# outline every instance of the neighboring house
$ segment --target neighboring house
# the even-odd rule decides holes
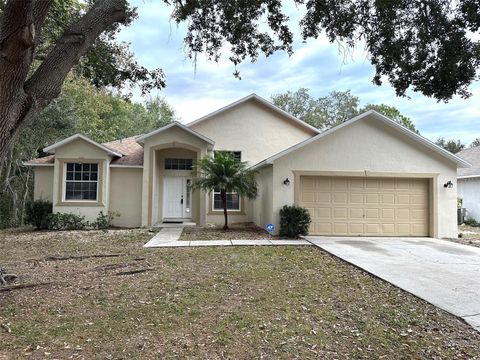
[[[81,135],[75,135],[46,148],[52,155],[27,162],[35,171],[34,199],[45,198],[53,202],[55,212],[71,212],[84,215],[90,219],[96,217],[99,211],[114,211],[120,214],[114,225],[131,227],[158,225],[165,221],[193,221],[200,225],[208,223],[220,224],[223,220],[219,193],[190,192],[188,185],[191,180],[194,161],[204,156],[213,156],[215,151],[229,151],[237,158],[250,163],[258,172],[259,196],[252,201],[230,193],[227,197],[231,222],[254,222],[262,227],[269,223],[279,226],[279,211],[284,204],[296,204],[308,208],[312,217],[311,234],[326,235],[417,236],[452,237],[457,236],[456,213],[457,189],[443,186],[450,181],[455,185],[458,167],[468,167],[469,163],[374,111],[369,111],[323,133],[253,94],[186,125],[175,122],[148,134],[102,144],[97,143]]]
[[[472,218],[480,222],[480,146],[469,148],[457,153],[458,156],[472,164],[472,168],[459,168],[457,176],[458,192],[458,197],[463,200],[462,207],[466,209],[466,218]]]

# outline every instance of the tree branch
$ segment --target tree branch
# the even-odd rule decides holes
[[[44,107],[60,93],[64,80],[73,66],[77,64],[82,55],[84,55],[93,44],[100,34],[115,23],[124,22],[128,19],[128,5],[126,0],[98,0],[87,13],[67,30],[57,42],[55,46],[47,56],[44,61],[26,83],[24,88],[27,94],[31,95],[37,107]]]

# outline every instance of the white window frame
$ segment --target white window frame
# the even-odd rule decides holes
[[[63,185],[62,198],[62,202],[69,203],[69,202],[74,203],[80,202],[89,203],[99,203],[99,189],[100,181],[99,183],[100,175],[100,164],[97,162],[85,162],[67,161],[69,162],[64,162],[63,167]],[[67,180],[67,164],[71,163],[76,164],[76,163],[85,164],[97,164],[97,179],[96,181],[97,185],[96,190],[96,200],[72,199],[66,199],[66,185],[67,181],[72,182],[72,180]],[[89,183],[94,181],[73,180],[73,182],[89,182]]]
[[[215,208],[215,194],[220,194],[220,192],[216,192],[214,189],[212,192],[212,211],[224,211],[223,207],[221,208]],[[239,212],[242,210],[241,207],[241,196],[239,196],[239,208],[237,209],[227,209],[228,212]],[[238,196],[238,193],[234,192],[227,192],[227,194],[237,194]]]

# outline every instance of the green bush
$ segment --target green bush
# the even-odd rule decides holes
[[[88,227],[89,225],[88,221],[86,221],[84,216],[74,214],[66,213],[53,213],[48,216],[48,228],[52,230],[82,230]]]
[[[85,220],[85,216],[67,213],[61,213],[59,212],[50,214],[48,217],[48,229],[53,230],[77,230],[92,229],[107,230],[111,225],[112,220],[115,216],[119,216],[119,214],[110,212],[105,214],[101,210],[98,216],[95,221],[91,222]]]
[[[40,200],[42,199],[26,203],[26,223],[30,224],[35,226],[37,230],[40,229],[48,229],[48,216],[52,213],[53,205],[50,201],[46,200]]]
[[[480,223],[476,221],[477,220],[470,218],[468,218],[464,220],[464,224],[469,226],[476,227],[480,227]]]
[[[103,213],[103,211],[100,211],[98,216],[95,221],[91,224],[92,227],[101,230],[106,230],[111,227],[111,223],[113,219],[117,216],[119,216],[119,214],[114,212],[109,212],[106,214]]]
[[[307,235],[311,221],[310,215],[307,209],[301,207],[295,206],[291,206],[285,205],[280,211],[280,228],[279,232],[280,236],[289,237],[298,237],[301,235]]]

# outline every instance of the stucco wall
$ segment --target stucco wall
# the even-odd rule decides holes
[[[480,178],[468,178],[466,179],[457,179],[458,187],[458,197],[463,198],[463,207],[467,210],[466,218],[472,218],[480,222]]]
[[[375,119],[367,118],[343,128],[283,157],[276,160],[273,167],[273,211],[272,220],[278,227],[279,221],[279,210],[285,204],[294,204],[295,171],[313,171],[354,172],[358,175],[367,172],[367,176],[384,176],[429,174],[435,178],[433,182],[433,194],[437,201],[438,216],[430,226],[436,228],[435,235],[439,237],[457,237],[456,212],[456,200],[457,196],[456,177],[456,165],[397,131]],[[443,186],[450,179],[454,184],[453,188],[447,189]],[[290,186],[283,185],[283,180],[288,177],[291,182]]]
[[[53,201],[53,183],[54,169],[53,165],[48,167],[34,167],[34,200],[38,200],[41,199],[46,200]]]
[[[251,100],[199,123],[191,126],[192,129],[215,141],[215,150],[242,151],[242,161],[247,161],[253,165],[283,150],[308,138],[315,134],[313,130],[307,129],[296,124],[254,100]]]
[[[113,223],[114,226],[126,227],[139,227],[141,224],[141,206],[142,184],[143,169],[139,168],[110,168],[110,183],[109,210],[112,212],[117,212],[120,216],[114,218]]]
[[[233,211],[228,212],[228,219],[229,223],[244,223],[253,222],[253,201],[248,199],[242,199],[241,202],[241,209],[239,212]],[[207,212],[207,218],[206,220],[207,224],[224,225],[224,216],[222,211],[212,211],[211,205],[212,203],[210,198],[208,204],[209,208]]]
[[[53,212],[71,213],[84,216],[87,220],[92,221],[96,219],[100,211],[107,213],[109,210],[108,202],[109,196],[109,165],[111,158],[105,151],[81,139],[77,139],[56,149],[55,154],[55,162],[53,180]],[[97,202],[79,201],[63,201],[64,179],[64,171],[63,167],[65,162],[95,162],[99,164],[99,168],[98,197]]]
[[[259,171],[256,177],[258,185],[258,198],[254,201],[253,210],[253,220],[258,226],[263,227],[272,221],[273,197],[273,166],[269,166],[264,168]]]

